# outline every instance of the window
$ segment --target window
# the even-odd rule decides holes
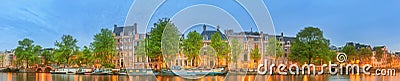
[[[135,42],[134,46],[138,46],[139,44],[139,42]]]
[[[246,54],[244,54],[244,61],[248,61],[248,55]]]
[[[143,39],[143,35],[139,35],[139,39]]]
[[[258,38],[255,38],[252,40],[257,41],[258,41]]]

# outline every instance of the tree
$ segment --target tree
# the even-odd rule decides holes
[[[45,61],[44,60],[45,65],[47,65],[55,60],[52,58],[54,58],[52,53],[48,50],[44,50],[41,55],[44,59]]]
[[[168,23],[170,23],[170,19],[168,18],[161,18],[163,19],[159,19],[157,23],[154,23],[154,27],[151,30],[148,35],[148,49],[147,47],[148,51],[147,56],[153,61],[158,61],[156,62],[160,63],[162,62],[161,55],[162,57],[161,41],[163,32]],[[155,65],[154,63],[153,65]]]
[[[5,55],[7,54],[0,54],[0,61],[1,67],[4,67],[4,63]]]
[[[261,58],[261,53],[260,55],[258,47],[256,44],[252,50],[251,50],[250,54],[251,60],[252,58],[254,63],[258,63],[258,62]]]
[[[232,39],[231,42],[231,51],[232,49],[231,54],[231,63],[232,61],[234,63],[234,67],[237,68],[238,66],[238,60],[240,55],[243,54],[243,43],[241,43],[237,40],[239,39]]]
[[[344,48],[340,51],[344,53],[348,56],[348,60],[349,59],[355,60],[358,56],[359,58],[359,55],[356,48],[355,47],[350,45],[345,45],[347,46],[343,47]]]
[[[168,23],[167,25],[166,25],[162,34],[162,41],[161,39],[162,47],[162,52],[164,60],[164,64],[165,63],[172,65],[172,64],[174,61],[176,57],[179,52],[179,45],[180,41],[179,36],[179,32],[177,28],[173,23],[169,22]]]
[[[34,45],[33,52],[33,53],[31,57],[29,58],[28,63],[30,65],[38,64],[40,61],[40,57],[39,59],[40,52],[42,49],[42,47],[38,45],[36,45],[35,47]]]
[[[192,60],[191,61],[195,60],[195,62],[197,58],[195,58],[199,56],[199,51],[202,47],[203,46],[202,37],[200,34],[195,31],[191,31],[193,32],[189,32],[186,39],[183,40],[183,49],[182,47],[184,55],[188,57],[188,59]]]
[[[275,38],[269,38],[268,40],[268,44],[266,48],[267,48],[266,50],[266,54],[272,56],[276,57],[274,58],[277,59],[282,56],[284,52],[283,48],[280,44],[278,40]]]
[[[383,49],[382,51],[383,47],[376,47],[375,50],[375,55],[376,59],[380,60],[382,57],[384,53],[384,51]]]
[[[371,57],[373,56],[373,53],[371,49],[365,48],[361,48],[359,53],[362,58],[366,58],[367,62],[370,58]]]
[[[220,31],[219,31],[215,32],[215,33],[211,35],[211,39],[210,46],[214,48],[216,52],[216,56],[218,57],[218,65],[221,59],[222,60],[228,59],[228,53],[230,52],[230,48],[228,44],[223,40],[221,34],[220,36]]]
[[[84,48],[82,52],[80,54],[79,52],[78,59],[80,62],[79,63],[80,65],[85,64],[87,66],[93,65],[94,59],[93,51],[92,47],[85,46],[82,48]]]
[[[34,63],[38,62],[39,58],[38,60],[38,55],[41,48],[39,45],[33,45],[34,41],[27,38],[24,39],[19,41],[18,40],[18,45],[16,49],[15,50],[15,54],[17,58],[17,62],[20,63],[21,63],[21,62],[26,64],[26,67],[27,69],[29,65],[33,65]]]
[[[330,60],[330,57],[332,53],[329,49],[329,46],[330,42],[328,39],[324,38],[323,33],[319,28],[310,27],[306,27],[298,33],[297,33],[296,37],[293,41],[291,47],[291,54],[289,54],[289,59],[293,61],[302,62],[306,62],[310,63],[316,59],[320,59],[328,61]]]
[[[104,29],[101,29],[101,32],[95,35],[94,36],[94,40],[91,44],[93,47],[93,51],[95,59],[98,62],[103,66],[107,68],[112,68],[116,65],[112,64],[112,60],[114,56],[116,53],[116,43],[112,34],[113,34],[111,30],[102,28]],[[107,58],[109,59],[106,59]]]
[[[146,46],[146,40],[148,39],[144,39],[142,40],[141,40],[139,44],[136,48],[134,53],[135,55],[134,54],[135,59],[139,59],[140,58],[142,59],[146,59],[146,49],[145,44]]]
[[[55,52],[57,53],[55,53],[57,57],[55,58],[60,59],[64,59],[64,60],[60,62],[66,64],[68,68],[70,65],[70,61],[73,56],[76,55],[77,51],[79,51],[79,47],[76,44],[78,41],[75,39],[70,35],[63,35],[60,42],[56,41],[55,44],[56,47]]]

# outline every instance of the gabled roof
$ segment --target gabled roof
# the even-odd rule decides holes
[[[210,31],[210,30],[206,30],[206,31],[204,31],[201,33],[201,35],[203,38],[204,39],[205,36],[207,39],[206,40],[211,40],[211,36],[212,36],[212,34],[216,33],[217,31]],[[226,40],[228,38],[223,34],[220,31],[219,34],[221,35],[222,40]],[[219,31],[219,30],[218,31]]]
[[[124,34],[124,36],[127,36],[131,34],[129,33],[136,34],[136,28],[133,26],[126,26],[124,27],[114,27],[113,33],[117,36],[121,36],[121,33],[122,31],[123,33],[122,34]]]

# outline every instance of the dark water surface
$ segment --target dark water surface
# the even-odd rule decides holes
[[[255,81],[253,80],[262,81],[400,81],[400,74],[399,76],[398,72],[396,76],[376,76],[360,74],[361,75],[328,75],[330,74],[322,75],[269,75],[265,76],[247,75],[248,76],[243,75],[221,76],[206,76],[202,78],[194,80],[190,79],[186,79],[178,76],[129,76],[129,77],[125,75],[72,75],[60,74],[40,73],[0,73],[0,81],[158,81],[156,80],[163,81]]]

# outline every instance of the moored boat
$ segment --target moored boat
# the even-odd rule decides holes
[[[53,70],[55,71],[50,71],[51,74],[66,74],[67,73],[67,69],[61,68],[57,69]]]
[[[154,75],[153,70],[150,68],[146,68],[148,69],[126,69],[127,73],[126,71],[127,75]]]

